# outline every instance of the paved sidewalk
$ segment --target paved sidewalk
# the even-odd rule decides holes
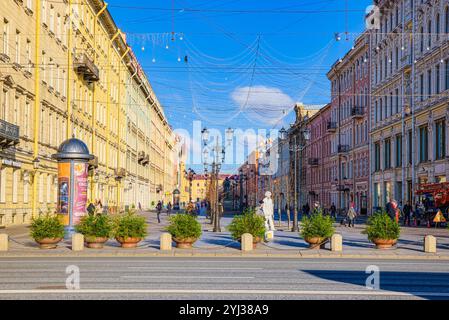
[[[343,235],[343,253],[330,252],[328,243],[322,250],[309,249],[307,244],[298,233],[289,232],[286,224],[279,226],[276,221],[276,226],[279,230],[275,232],[275,237],[272,242],[259,244],[257,249],[250,253],[241,253],[240,248],[240,243],[231,239],[230,233],[225,230],[233,218],[227,215],[221,220],[222,230],[221,234],[212,232],[213,227],[205,217],[198,217],[204,230],[201,238],[194,244],[194,248],[189,250],[173,248],[172,252],[164,252],[159,250],[159,237],[168,223],[166,213],[161,214],[161,224],[157,224],[156,212],[144,212],[149,224],[149,236],[135,249],[122,249],[115,240],[108,241],[103,249],[99,250],[86,248],[81,252],[71,252],[70,241],[61,242],[57,249],[49,250],[41,250],[35,242],[29,236],[29,228],[25,226],[11,227],[0,231],[0,233],[7,233],[10,237],[10,250],[5,253],[0,253],[0,257],[17,256],[83,256],[90,257],[113,256],[164,256],[233,257],[237,256],[268,257],[314,258],[319,257],[357,258],[420,259],[442,259],[449,260],[449,230],[444,229],[412,228],[402,228],[401,236],[396,249],[388,250],[377,250],[361,232],[365,227],[361,224],[353,228],[347,228],[336,225],[337,232]],[[438,242],[436,254],[427,254],[423,252],[423,237],[429,234],[434,235]]]

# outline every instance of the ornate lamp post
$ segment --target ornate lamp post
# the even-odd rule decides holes
[[[196,174],[194,170],[190,168],[186,171],[185,169],[184,174],[185,178],[189,181],[189,202],[193,201],[192,200],[192,182],[195,177]]]
[[[302,175],[302,162],[303,160],[302,153],[306,146],[306,142],[310,140],[310,131],[306,128],[304,129],[300,129],[299,134],[300,132],[300,138],[298,143],[296,134],[294,140],[294,145],[290,149],[290,151],[294,152],[295,157],[294,160],[294,215],[292,232],[299,232],[298,225],[298,181],[297,176],[298,170],[299,172],[299,190],[300,206],[303,201],[301,183],[303,178]],[[299,170],[297,168],[298,156],[299,152]],[[304,117],[304,121],[307,122],[307,117]]]
[[[214,154],[211,166],[211,187],[212,185],[214,190],[213,203],[212,207],[213,209],[213,214],[214,232],[221,232],[220,224],[219,201],[218,189],[219,173],[220,172],[222,163],[224,163],[225,159],[225,148],[220,145],[218,139],[216,139],[216,144],[211,150]],[[203,163],[207,171],[209,149],[208,150],[209,136],[209,131],[206,127],[201,131],[203,143],[205,148],[203,152],[204,156]],[[226,129],[226,138],[228,141],[233,139],[234,130],[230,128]]]

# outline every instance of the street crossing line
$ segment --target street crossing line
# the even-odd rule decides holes
[[[350,291],[338,291],[326,290],[322,291],[304,290],[219,290],[215,289],[211,290],[175,289],[85,289],[75,290],[55,289],[41,290],[43,289],[13,290],[0,290],[0,295],[31,294],[68,294],[72,295],[81,294],[231,294],[240,295],[244,294],[255,295],[316,295],[343,296],[353,295],[364,296],[384,296],[407,297],[412,297],[416,296],[421,297],[449,297],[449,292],[404,292],[368,290]]]
[[[179,279],[254,279],[254,277],[226,277],[206,276],[184,276],[186,275],[178,276],[167,276],[163,275],[153,276],[136,276],[129,275],[125,276],[121,276],[121,278],[142,279],[158,279],[162,278]]]

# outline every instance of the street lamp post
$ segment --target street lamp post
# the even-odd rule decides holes
[[[300,132],[300,140],[299,145],[297,139],[297,135],[295,135],[294,140],[294,144],[293,148],[290,148],[290,151],[293,151],[295,155],[294,160],[294,216],[293,223],[292,232],[299,232],[298,223],[298,188],[299,190],[300,205],[302,204],[303,200],[302,194],[303,190],[302,191],[301,183],[303,178],[302,173],[302,153],[306,146],[305,142],[309,141],[310,137],[310,131],[307,129],[300,129],[299,134]],[[299,178],[298,175],[298,169],[297,165],[298,159],[298,152],[299,154]],[[304,117],[304,122],[307,122],[307,117]],[[298,186],[298,179],[299,181],[299,189]]]
[[[193,201],[192,200],[192,182],[196,174],[194,170],[190,168],[189,168],[187,172],[185,169],[184,174],[186,178],[189,182],[189,202]]]
[[[221,232],[220,222],[219,197],[218,191],[219,183],[219,175],[221,168],[222,163],[224,163],[225,159],[225,148],[220,145],[218,139],[216,139],[216,145],[212,149],[214,155],[212,164],[211,165],[211,185],[214,189],[213,205],[210,206],[213,208],[213,221],[214,227],[213,232]],[[202,139],[205,147],[204,153],[205,155],[204,164],[206,168],[208,164],[207,157],[206,155],[210,152],[207,148],[209,140],[209,132],[207,128],[205,128],[201,131],[202,135]],[[226,131],[226,140],[232,140],[234,132],[233,129],[229,128]]]

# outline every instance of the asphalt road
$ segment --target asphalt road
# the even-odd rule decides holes
[[[185,258],[1,258],[0,263],[0,299],[216,299],[364,299],[449,299],[449,267],[446,261],[391,261],[332,259],[270,259],[240,258],[231,259]],[[379,270],[379,281],[380,289],[367,289],[366,284],[368,266],[376,266]],[[68,290],[66,284],[69,276],[68,284],[76,287],[76,270],[79,270],[79,289]]]

